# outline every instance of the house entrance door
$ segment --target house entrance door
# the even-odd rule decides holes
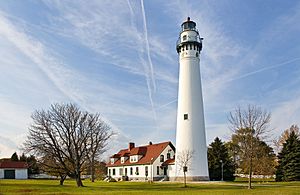
[[[162,168],[164,169],[164,175],[167,175],[167,167]]]

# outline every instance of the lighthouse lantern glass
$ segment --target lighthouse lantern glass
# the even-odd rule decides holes
[[[182,24],[182,29],[183,31],[188,30],[195,30],[196,28],[195,29],[196,25],[194,22],[189,21]]]

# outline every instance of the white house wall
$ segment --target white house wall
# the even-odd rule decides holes
[[[27,179],[28,177],[28,170],[26,169],[16,169],[15,172],[15,178],[18,179]]]
[[[28,170],[26,169],[16,169],[10,168],[8,169],[0,169],[0,179],[4,179],[4,170],[15,170],[15,179],[28,179]]]
[[[4,179],[4,169],[0,169],[0,179]]]

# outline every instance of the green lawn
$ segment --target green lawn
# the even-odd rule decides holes
[[[209,194],[213,195],[218,194],[261,194],[265,195],[270,194],[274,195],[289,194],[300,194],[300,182],[289,182],[285,183],[281,182],[253,182],[254,189],[250,190],[247,189],[247,184],[245,181],[231,182],[220,182],[198,183],[188,184],[188,188],[183,188],[181,183],[159,182],[151,184],[144,182],[121,182],[109,183],[101,181],[96,181],[95,183],[85,180],[83,184],[87,187],[78,188],[75,186],[75,182],[71,180],[67,180],[64,186],[58,186],[59,181],[53,180],[0,180],[0,195],[13,194],[61,194],[59,195],[68,194],[106,194],[111,195],[116,194],[120,195],[125,194],[139,194],[143,195],[156,194],[168,194],[172,195],[181,194],[186,194],[190,195],[197,194]]]

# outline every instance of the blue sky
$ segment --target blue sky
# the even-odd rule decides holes
[[[132,141],[139,145],[150,142],[175,141],[178,74],[178,60],[175,46],[179,33],[181,24],[189,15],[196,23],[201,35],[204,39],[201,57],[201,71],[205,112],[207,144],[217,136],[224,140],[228,139],[231,133],[228,128],[227,115],[238,105],[256,104],[272,113],[270,139],[277,136],[285,129],[294,124],[300,125],[300,11],[300,1],[292,0],[288,1],[274,0],[255,1],[227,0],[218,1],[180,0],[165,1],[151,0],[95,0],[83,1],[25,0],[0,1],[0,157],[9,157],[14,151],[18,151],[26,136],[31,120],[30,115],[35,109],[48,108],[51,103],[74,102],[82,108],[91,112],[99,112],[117,134],[109,146],[113,152],[126,147],[128,142]]]

